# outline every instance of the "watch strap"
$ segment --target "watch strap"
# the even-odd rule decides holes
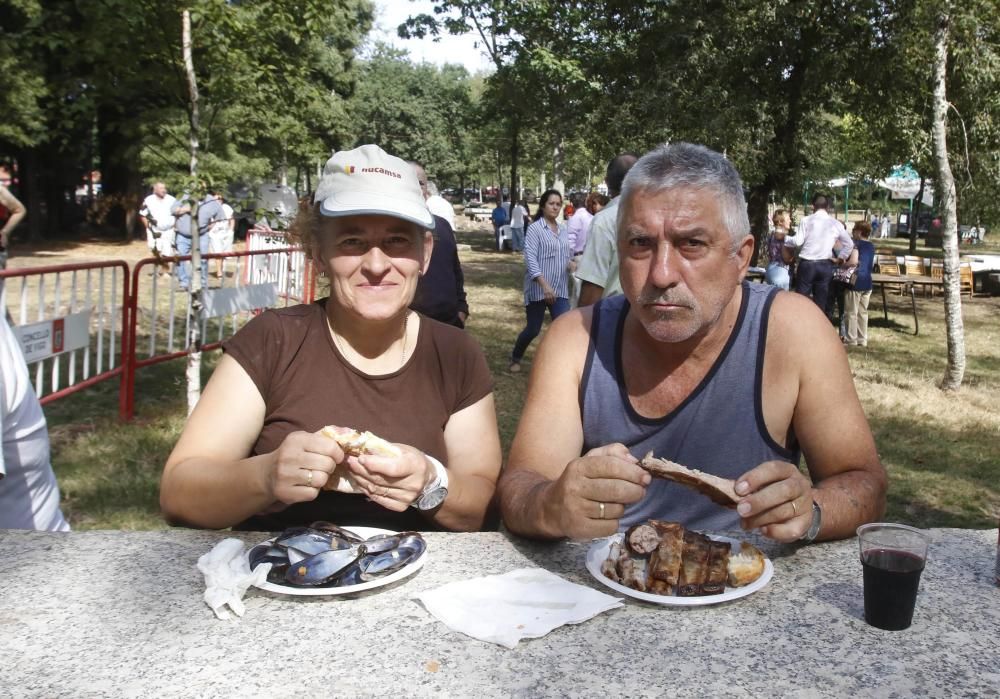
[[[799,540],[809,543],[813,542],[816,538],[818,536],[822,521],[822,512],[820,507],[813,499],[812,506],[812,520],[809,528]]]
[[[435,476],[425,487],[419,496],[411,503],[411,507],[422,510],[433,509],[433,506],[426,506],[427,500],[436,500],[439,505],[447,495],[449,482],[447,470],[441,462],[432,456],[425,454],[425,458],[430,462],[435,471]],[[429,498],[431,494],[437,495],[437,497]]]

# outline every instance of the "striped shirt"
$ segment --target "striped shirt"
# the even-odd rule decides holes
[[[524,294],[525,306],[532,302],[544,300],[544,289],[533,280],[540,276],[546,280],[559,298],[568,298],[568,273],[567,268],[571,255],[567,232],[565,226],[559,226],[557,235],[553,234],[544,218],[540,218],[529,226],[526,232],[524,248],[524,257],[526,268],[524,283]]]

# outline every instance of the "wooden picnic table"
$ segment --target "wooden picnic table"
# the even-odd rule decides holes
[[[915,297],[914,286],[921,286],[928,288],[943,288],[943,280],[924,275],[894,275],[878,273],[872,273],[872,284],[879,286],[881,290],[883,312],[885,320],[889,320],[885,286],[895,284],[900,285],[903,291],[909,293],[914,321],[914,335],[919,335],[919,322]]]
[[[451,582],[528,567],[543,567],[570,581],[609,593],[584,567],[590,542],[533,542],[503,533],[427,533],[428,560],[415,575],[392,585],[349,597],[291,597],[253,589],[245,596],[246,614],[241,620],[218,621],[203,601],[205,585],[195,561],[224,537],[235,536],[250,544],[261,542],[267,534],[179,530],[145,532],[89,531],[58,534],[0,530],[4,558],[0,580],[0,683],[7,697],[73,697],[442,696],[446,697],[631,696],[995,696],[1000,685],[1000,589],[992,582],[998,530],[935,529],[911,628],[893,633],[870,627],[863,620],[862,572],[856,539],[800,546],[756,540],[775,565],[768,585],[744,598],[710,606],[678,608],[626,599],[626,604],[578,625],[563,626],[510,650],[451,631],[422,607],[415,595]]]

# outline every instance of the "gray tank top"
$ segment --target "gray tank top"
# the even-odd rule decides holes
[[[762,406],[762,372],[769,310],[777,289],[769,285],[744,283],[739,315],[731,336],[705,378],[679,406],[661,418],[644,418],[630,404],[622,377],[621,351],[622,329],[630,306],[623,295],[605,298],[594,307],[591,337],[580,393],[583,418],[584,450],[620,441],[640,460],[651,450],[656,455],[699,470],[734,479],[766,460],[782,460],[798,464],[800,456],[793,434],[790,439],[795,449],[783,448],[771,438],[764,424]],[[688,527],[705,530],[738,530],[739,518],[734,510],[717,505],[694,490],[654,477],[643,500],[627,508],[619,526],[623,529],[651,518],[679,521]]]

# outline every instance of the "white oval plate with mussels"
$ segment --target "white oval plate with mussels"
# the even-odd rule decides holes
[[[389,585],[413,575],[425,564],[428,554],[426,547],[419,556],[394,572],[368,581],[338,586],[299,586],[265,581],[255,586],[260,589],[284,595],[299,596],[331,596],[352,594]],[[342,527],[364,540],[380,535],[391,536],[399,533],[387,529],[359,526]],[[279,537],[274,537],[258,544],[270,546]]]
[[[746,585],[739,587],[727,586],[723,593],[695,596],[681,596],[650,593],[631,588],[609,578],[602,571],[602,564],[608,559],[612,545],[617,543],[623,545],[624,534],[620,533],[610,537],[594,541],[587,553],[586,566],[591,575],[600,583],[621,594],[650,603],[668,606],[701,606],[717,604],[745,597],[761,589],[768,584],[774,573],[772,562],[765,556],[763,571],[757,579]],[[730,544],[734,552],[739,550],[741,541],[721,535],[707,534],[709,538],[715,541],[726,542]]]

